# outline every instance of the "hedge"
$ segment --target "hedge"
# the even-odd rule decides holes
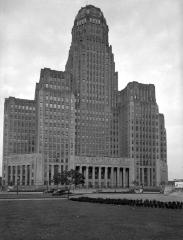
[[[80,197],[76,198],[70,198],[70,200],[74,201],[85,202],[98,203],[105,204],[122,205],[126,205],[140,207],[145,207],[158,208],[177,209],[182,209],[183,207],[183,202],[174,201],[172,202],[163,202],[155,200],[144,200],[120,199],[113,199],[105,198],[107,199],[101,198],[95,198],[83,197]]]

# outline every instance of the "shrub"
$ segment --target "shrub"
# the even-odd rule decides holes
[[[152,207],[159,208],[176,209],[182,209],[183,207],[183,202],[162,202],[154,200],[143,200],[121,199],[113,199],[105,198],[107,199],[99,198],[98,198],[80,197],[76,198],[71,198],[69,199],[73,201],[86,202],[97,203],[106,204],[121,205],[125,205],[141,207]]]

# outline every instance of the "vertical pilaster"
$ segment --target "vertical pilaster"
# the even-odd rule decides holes
[[[138,184],[140,184],[141,180],[141,174],[140,167],[138,167],[138,171],[139,175]]]
[[[15,185],[17,185],[17,179],[18,179],[17,175],[18,171],[17,170],[17,166],[15,166]]]
[[[123,186],[125,189],[126,185],[126,170],[123,166]]]
[[[114,169],[115,168],[111,167],[111,187],[114,187]]]
[[[105,167],[105,171],[104,180],[104,185],[107,189],[108,185],[107,184],[108,182],[108,173],[107,175],[108,171],[108,167]]]
[[[120,187],[120,168],[117,167],[117,187]]]
[[[32,185],[32,164],[30,164],[30,185]]]
[[[47,172],[46,180],[47,182],[47,187],[49,184],[49,176],[50,168],[48,163],[47,168],[48,169]]]
[[[151,178],[151,186],[153,186],[153,170],[154,169],[150,168]]]
[[[99,188],[101,188],[101,167],[98,167],[98,178]]]
[[[20,185],[22,185],[22,173],[23,175],[22,171],[22,167],[24,166],[20,165]]]
[[[79,168],[79,173],[83,174],[82,173],[82,165],[80,165]]]
[[[5,182],[5,185],[8,185],[8,164],[7,163],[5,164],[4,165],[2,170],[4,175],[3,177]]]
[[[148,182],[148,186],[152,185],[151,184],[151,181],[150,176],[151,178],[150,173],[150,168],[147,168],[147,174]]]
[[[25,185],[27,185],[27,165],[25,165]]]
[[[95,167],[92,167],[92,183],[94,189],[95,187]]]
[[[10,166],[10,181],[12,184],[13,180],[13,166]]]
[[[122,172],[120,167],[119,170],[119,186],[122,187]]]
[[[144,168],[142,166],[142,183],[144,187]]]
[[[53,179],[54,173],[54,165],[51,165],[51,178],[52,184],[50,185],[54,185]]]
[[[130,183],[129,178],[129,168],[126,168],[126,186],[129,187],[129,181]]]
[[[88,168],[90,167],[86,166],[86,177],[85,178],[86,188],[88,188]]]
[[[61,173],[61,164],[59,164],[58,167],[58,172]]]

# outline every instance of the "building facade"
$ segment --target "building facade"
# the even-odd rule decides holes
[[[111,132],[113,120],[113,110],[116,106],[117,89],[118,85],[117,74],[115,71],[115,66],[112,48],[109,44],[108,39],[108,27],[105,19],[100,9],[90,6],[88,6],[81,9],[76,16],[72,30],[72,41],[65,70],[71,74],[72,80],[72,89],[76,99],[76,127],[75,150],[76,155],[85,156],[110,156],[112,157],[118,155],[112,151],[113,147],[113,135]]]
[[[166,132],[164,124],[164,118],[163,114],[159,114],[158,106],[156,102],[155,91],[154,85],[150,84],[143,84],[135,82],[132,82],[127,85],[127,87],[119,93],[119,99],[118,103],[119,113],[119,136],[120,154],[122,157],[126,157],[133,158],[135,162],[135,178],[137,182],[141,185],[148,186],[154,186],[159,185],[163,181],[167,182],[168,178],[167,176],[166,149]]]
[[[69,169],[70,158],[74,157],[75,147],[75,98],[73,94],[70,89],[70,80],[69,76],[66,72],[56,71],[48,69],[42,69],[41,71],[40,80],[36,87],[35,95],[36,107],[36,122],[37,132],[36,140],[36,152],[43,155],[44,163],[44,167],[43,171],[44,179],[44,184],[48,184],[50,185],[53,179],[53,175],[61,171]]]
[[[72,40],[64,72],[45,68],[41,70],[40,81],[36,85],[35,100],[25,100],[10,98],[5,100],[4,128],[3,175],[3,181],[6,185],[18,178],[12,174],[17,162],[22,163],[22,169],[30,157],[26,156],[23,161],[21,155],[34,154],[32,160],[37,165],[37,155],[41,156],[40,175],[31,168],[31,176],[37,176],[38,180],[30,181],[21,181],[21,184],[27,184],[52,185],[53,176],[58,172],[70,169],[75,169],[85,174],[85,187],[129,187],[135,181],[146,186],[157,186],[162,181],[167,181],[166,133],[163,115],[159,113],[155,97],[155,87],[151,84],[147,85],[135,82],[129,83],[124,90],[118,92],[118,75],[115,69],[114,55],[108,40],[108,26],[101,10],[91,5],[86,6],[80,9],[74,21],[74,25],[72,29]],[[19,121],[15,118],[24,115]],[[19,129],[16,124],[20,124]],[[21,159],[20,161],[12,159]]]

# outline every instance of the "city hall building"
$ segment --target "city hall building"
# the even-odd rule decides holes
[[[130,82],[125,89],[118,91],[118,74],[115,69],[114,55],[108,41],[108,26],[101,10],[91,5],[86,6],[80,9],[74,21],[74,25],[72,29],[72,40],[67,61],[65,67],[65,71],[52,70],[48,68],[41,69],[39,84],[36,84],[34,100],[19,99],[14,97],[5,98],[4,111],[3,167],[3,185],[16,185],[18,180],[22,186],[30,186],[53,185],[53,176],[58,172],[71,169],[76,169],[85,175],[85,187],[101,188],[108,187],[130,187],[134,182],[150,187],[157,186],[162,182],[167,182],[167,160],[166,133],[163,114],[159,113],[155,92],[155,86],[151,84],[143,84],[136,82]]]

